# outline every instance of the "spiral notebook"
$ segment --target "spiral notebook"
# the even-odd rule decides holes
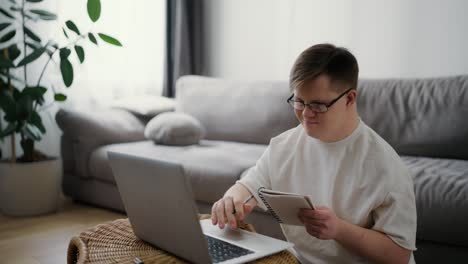
[[[314,209],[313,205],[308,196],[298,194],[276,191],[268,189],[262,187],[258,189],[258,195],[265,205],[270,213],[279,223],[291,225],[304,225],[297,216],[301,208],[305,208]]]

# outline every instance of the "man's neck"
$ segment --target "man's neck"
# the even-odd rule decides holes
[[[332,138],[323,140],[322,141],[329,143],[336,142],[344,139],[351,135],[355,130],[358,127],[360,120],[358,115],[357,112],[352,114],[343,122],[342,130],[341,128],[337,135],[334,135]]]

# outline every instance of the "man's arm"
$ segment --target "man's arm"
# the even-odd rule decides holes
[[[245,187],[241,184],[237,183],[227,190],[223,197],[223,198],[214,203],[212,208],[211,217],[213,225],[219,225],[220,228],[224,228],[224,224],[228,222],[231,228],[237,228],[237,221],[243,220],[253,209],[257,205],[257,201],[255,199],[251,199],[248,203],[244,204],[242,202],[252,195],[250,191]]]
[[[376,263],[408,263],[411,255],[411,251],[398,245],[384,234],[374,230],[364,228],[347,222],[337,217],[332,210],[326,207],[318,206],[316,210],[306,209],[300,209],[299,217],[305,225],[307,232],[314,237],[321,239],[333,239],[347,249],[352,252]]]
[[[411,251],[400,246],[384,234],[374,230],[360,227],[339,219],[340,223],[339,231],[335,240],[345,248],[376,263],[402,263],[406,264],[409,262]]]

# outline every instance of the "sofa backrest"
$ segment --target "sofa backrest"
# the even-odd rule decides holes
[[[362,119],[396,149],[399,154],[406,155],[423,156],[462,159],[468,160],[468,75],[451,77],[418,79],[359,80],[358,88],[358,110]]]
[[[468,160],[468,75],[451,77],[418,79],[360,79],[358,87],[358,111],[363,121],[392,145],[399,154],[406,155],[462,159]],[[299,124],[286,100],[290,93],[287,81],[231,81],[209,77],[193,76],[184,76],[177,81],[176,90],[177,111],[185,112],[197,118],[207,129],[206,139],[235,141],[248,143],[267,144],[271,138]]]
[[[297,125],[298,121],[286,100],[290,94],[287,81],[233,81],[208,77],[194,76],[185,76],[178,79],[176,86],[176,110],[189,114],[198,119],[204,126],[207,132],[205,138],[212,140],[222,140],[261,144],[268,144],[271,138]]]

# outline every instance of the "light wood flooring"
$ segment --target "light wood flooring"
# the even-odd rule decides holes
[[[67,250],[70,239],[85,229],[100,223],[126,217],[125,215],[106,210],[72,202],[71,200],[63,198],[61,204],[60,210],[56,213],[37,217],[26,217],[22,218],[12,217],[8,217],[0,214],[0,264],[61,264],[66,263]]]

